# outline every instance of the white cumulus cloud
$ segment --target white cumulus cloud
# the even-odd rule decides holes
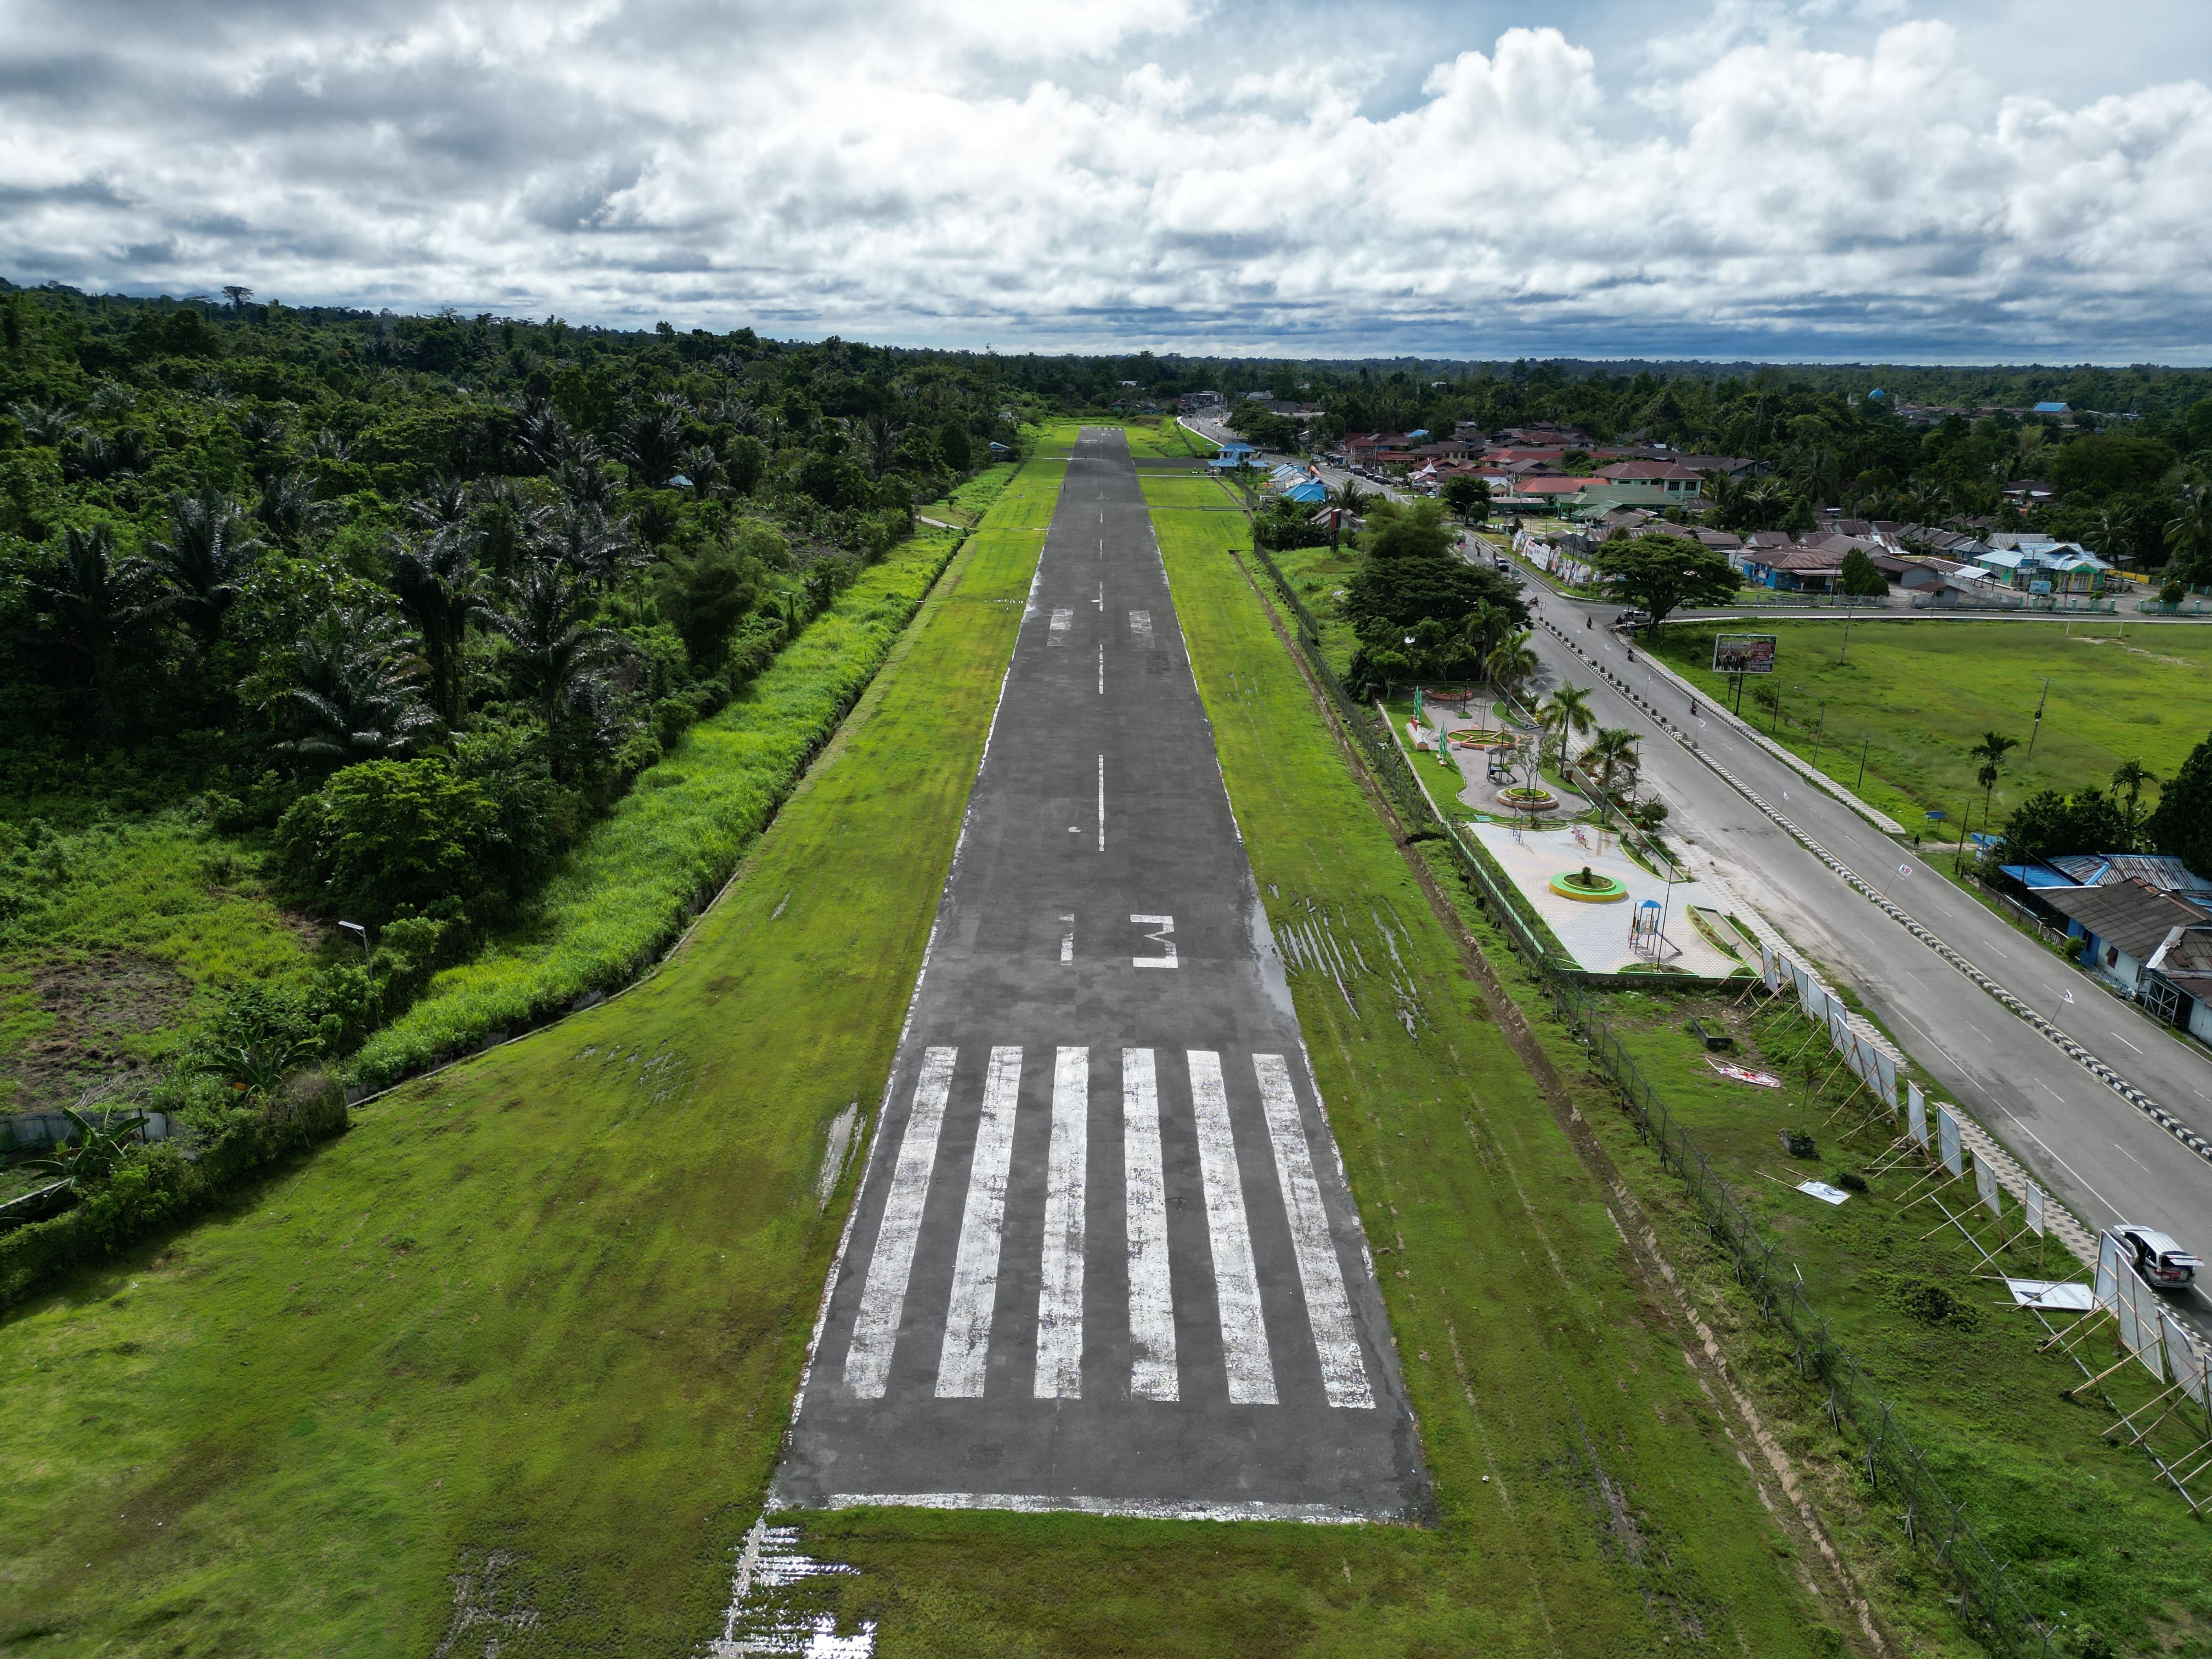
[[[479,308],[944,343],[1348,353],[2203,358],[2212,350],[2212,90],[2171,68],[2080,100],[2028,90],[1950,21],[1893,0],[1722,0],[1668,32],[1632,33],[1603,19],[1455,40],[1450,11],[1383,50],[1354,26],[1340,51],[1314,50],[1326,14],[1247,13],[1186,0],[933,0],[905,7],[654,0],[154,6],[118,0],[0,0],[0,274],[144,293],[242,282],[284,298]]]

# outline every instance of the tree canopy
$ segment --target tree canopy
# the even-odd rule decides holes
[[[1741,581],[1724,556],[1686,537],[1649,534],[1601,542],[1589,555],[1592,567],[1613,580],[1616,592],[1647,612],[1655,629],[1679,607],[1723,603],[1734,598]]]

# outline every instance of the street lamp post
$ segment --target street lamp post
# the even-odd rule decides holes
[[[375,989],[373,959],[368,930],[364,925],[349,921],[340,921],[337,924],[341,931],[353,934],[359,939],[363,951],[365,969],[368,973],[372,1008],[375,1006]]]

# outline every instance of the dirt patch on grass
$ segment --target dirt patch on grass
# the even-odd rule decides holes
[[[38,1006],[53,1022],[44,1035],[32,1038],[0,1064],[0,1078],[16,1084],[9,1105],[17,1111],[46,1110],[72,1103],[88,1088],[140,1072],[144,1065],[125,1040],[173,1024],[191,993],[191,982],[167,965],[129,953],[105,952],[44,962],[31,969],[31,991]]]

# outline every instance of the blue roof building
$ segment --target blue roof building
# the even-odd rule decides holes
[[[1316,479],[1301,484],[1285,492],[1285,499],[1303,503],[1318,504],[1326,501],[1328,495],[1327,487]]]
[[[2040,402],[2033,404],[2032,413],[2038,414],[2064,415],[2071,412],[2069,404],[2064,402]]]

